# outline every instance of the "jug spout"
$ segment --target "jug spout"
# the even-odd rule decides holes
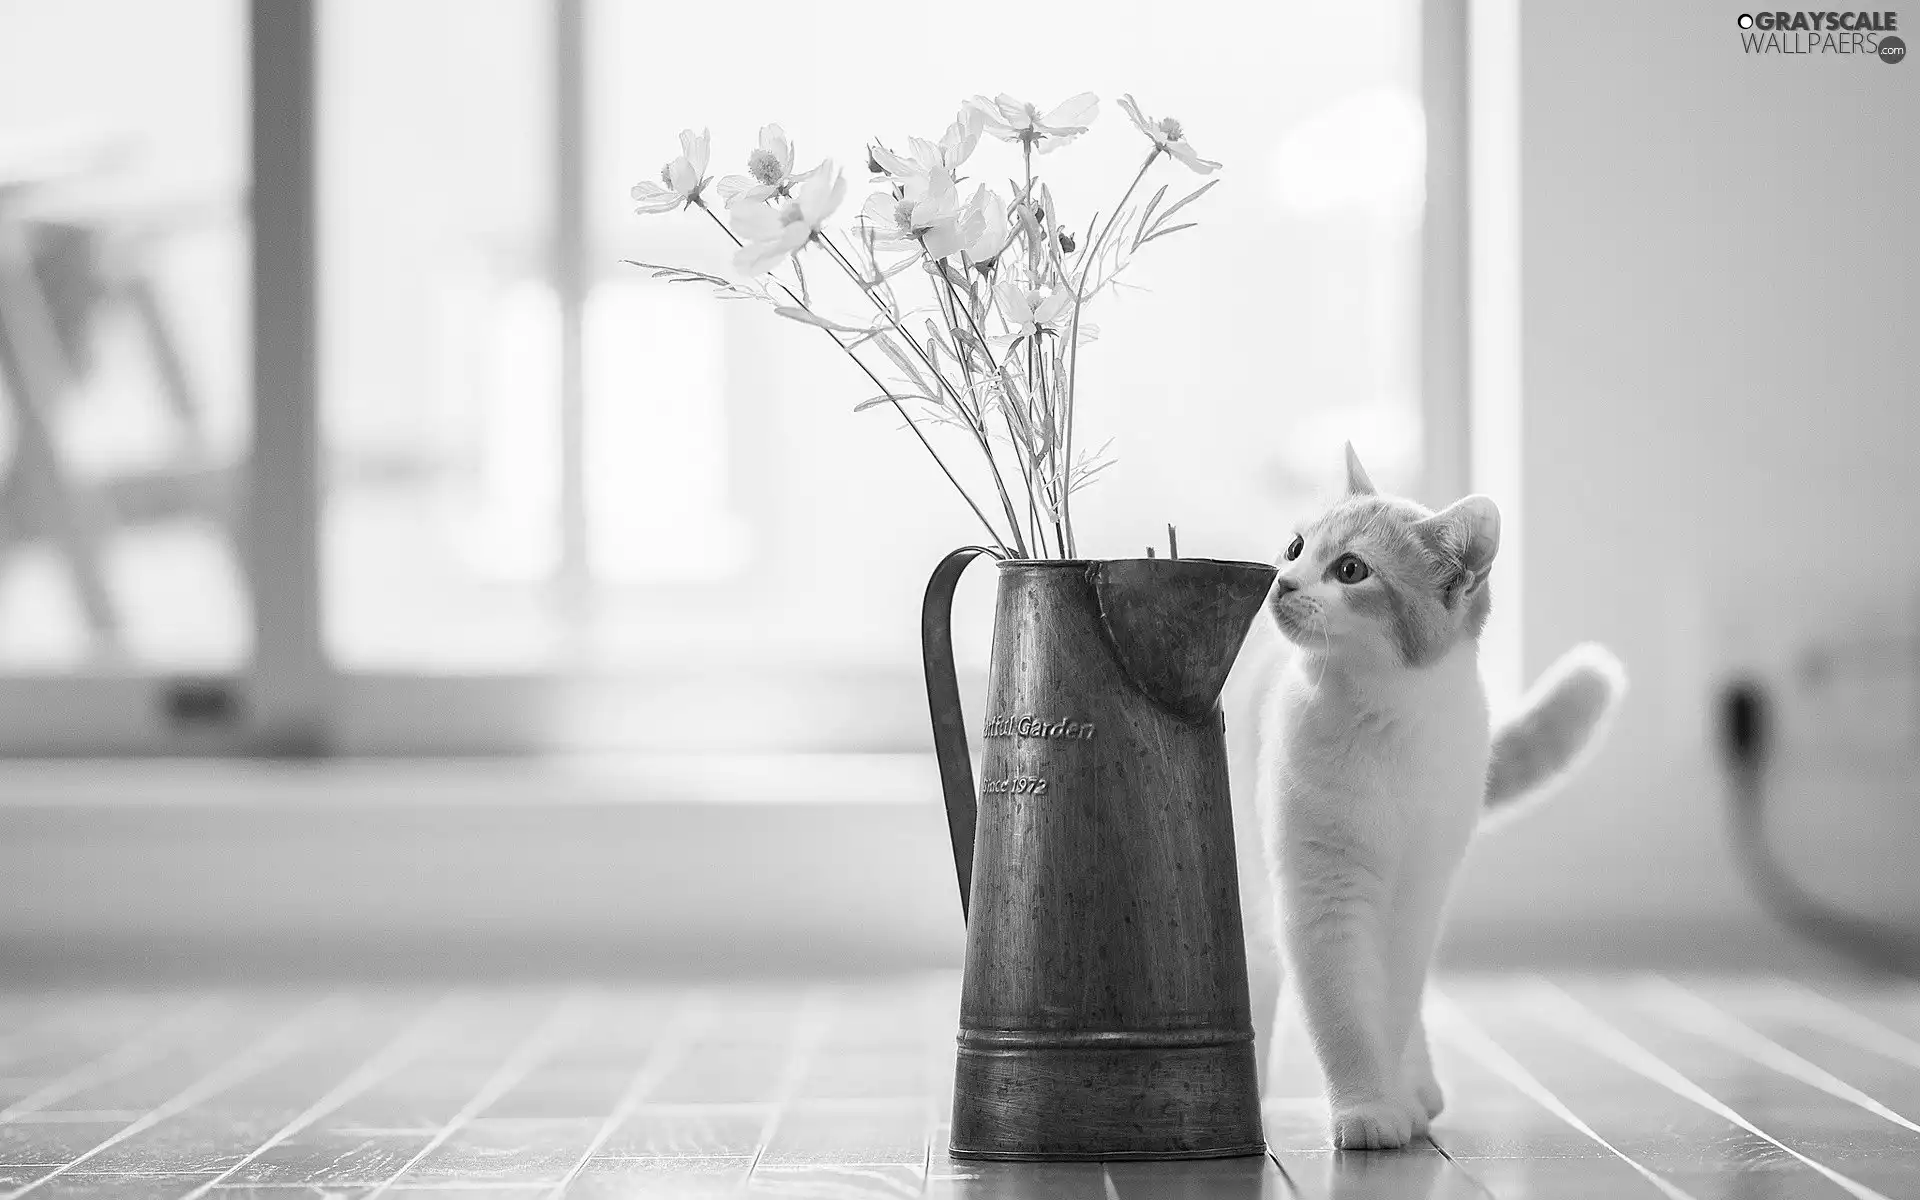
[[[1235,660],[1277,572],[1273,566],[1258,563],[1201,559],[1137,559],[1098,560],[1087,568],[1109,643],[1127,675],[1145,694],[1164,707],[1190,720],[1200,720],[1213,710]]]

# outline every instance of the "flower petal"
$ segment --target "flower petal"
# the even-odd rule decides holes
[[[1033,314],[1023,289],[1011,281],[1003,281],[995,286],[994,295],[1003,318],[1011,325],[1030,324]]]
[[[915,165],[876,143],[871,149],[871,156],[881,167],[885,173],[898,177],[909,177],[920,173]]]
[[[1070,303],[1070,294],[1064,290],[1055,290],[1037,305],[1033,308],[1033,320],[1038,324],[1044,325],[1051,324],[1059,319]]]
[[[1010,136],[1011,132],[1003,115],[995,101],[983,95],[977,95],[964,102],[963,112],[970,110],[978,119],[978,129],[1003,140],[1011,140]]]
[[[1137,103],[1130,94],[1124,94],[1119,101],[1120,105],[1138,129],[1159,142],[1160,137],[1152,121],[1143,115]]]
[[[672,211],[682,205],[682,198],[679,194],[662,188],[659,193],[651,196],[638,198],[635,211],[641,214],[654,214]]]
[[[1031,123],[1029,112],[1031,106],[1007,93],[999,93],[992,102],[997,109],[1002,120],[1014,128],[1029,128]]]
[[[1091,91],[1078,94],[1059,104],[1042,119],[1045,125],[1055,127],[1077,127],[1084,130],[1096,118],[1098,111],[1098,97]]]
[[[784,172],[790,169],[793,159],[793,147],[779,124],[767,124],[760,129],[758,142],[760,147],[774,155]]]
[[[844,176],[835,170],[830,159],[824,161],[810,173],[806,182],[793,193],[809,225],[815,229],[837,209],[844,199],[847,185]]]
[[[918,137],[909,137],[909,144],[913,161],[923,169],[929,169],[939,166],[941,161],[941,153],[939,145],[926,139]]]
[[[710,139],[710,131],[704,128],[697,136],[689,129],[681,131],[680,140],[684,159],[689,163],[696,178],[704,175],[709,161]]]
[[[890,192],[880,191],[871,193],[863,205],[860,216],[882,229],[895,225],[895,216],[897,201]]]
[[[729,223],[734,233],[744,241],[755,242],[772,239],[779,234],[784,224],[781,215],[776,209],[762,205],[743,205],[729,209]]]
[[[776,266],[801,248],[812,234],[803,225],[797,223],[784,226],[773,239],[752,241],[736,253],[734,261],[736,268],[747,274],[760,274]]]
[[[1165,147],[1171,155],[1198,173],[1209,174],[1221,167],[1222,163],[1201,158],[1188,142],[1183,139],[1166,143]]]
[[[967,239],[958,222],[949,220],[926,229],[922,235],[922,242],[928,257],[935,259],[942,259],[959,252],[967,245]]]

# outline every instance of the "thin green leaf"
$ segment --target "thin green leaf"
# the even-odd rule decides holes
[[[875,338],[877,344],[898,369],[918,387],[922,393],[937,393],[938,389],[927,379],[914,359],[896,344],[893,336],[883,335]]]
[[[853,411],[857,413],[881,405],[912,400],[918,400],[936,404],[939,403],[930,397],[914,393],[903,393],[901,394],[884,394],[872,397],[855,405]]]
[[[653,278],[663,278],[675,281],[696,281],[729,288],[736,286],[730,280],[707,273],[685,268],[628,259],[625,263],[653,271]]]
[[[1111,459],[1082,469],[1077,475],[1071,485],[1071,490],[1077,492],[1096,480],[1098,475],[1114,464]]]
[[[790,305],[781,305],[774,308],[777,314],[800,323],[811,325],[838,332],[869,336],[876,331],[871,327],[859,327],[846,325],[832,321],[806,309]]]
[[[904,258],[899,262],[879,271],[877,277],[869,286],[876,287],[885,282],[917,265],[920,256],[915,255]]]
[[[1169,220],[1182,208],[1201,197],[1220,182],[1217,178],[1207,182],[1185,197],[1176,202],[1160,214],[1157,224],[1163,225]]]
[[[1144,245],[1152,241],[1196,226],[1198,222],[1190,222],[1159,230],[1143,240],[1141,244]]]
[[[1167,192],[1169,185],[1162,185],[1148,201],[1142,213],[1141,220],[1143,226],[1150,221],[1154,211]]]
[[[810,308],[811,299],[806,277],[799,254],[795,254],[790,261],[798,283],[801,295],[801,304]]]

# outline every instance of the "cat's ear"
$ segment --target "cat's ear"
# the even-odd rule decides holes
[[[1415,528],[1427,546],[1440,556],[1469,592],[1484,584],[1498,550],[1500,535],[1500,513],[1494,501],[1485,495],[1466,496],[1438,513],[1418,523]]]
[[[1353,494],[1374,494],[1377,490],[1362,465],[1352,443],[1349,441],[1345,443],[1345,461],[1348,493]]]

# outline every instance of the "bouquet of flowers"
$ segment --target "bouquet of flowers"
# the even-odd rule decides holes
[[[709,178],[709,132],[681,132],[681,154],[631,192],[641,214],[698,210],[735,243],[738,280],[670,265],[636,262],[662,280],[710,285],[722,298],[759,300],[781,316],[820,329],[878,390],[854,408],[892,407],[958,492],[1004,557],[1075,558],[1071,497],[1110,463],[1106,447],[1075,453],[1075,383],[1080,346],[1095,333],[1082,310],[1116,283],[1137,250],[1193,225],[1180,217],[1217,179],[1166,203],[1168,184],[1134,203],[1150,171],[1163,158],[1205,176],[1221,166],[1196,154],[1177,119],[1148,117],[1129,94],[1119,104],[1151,147],[1116,207],[1071,231],[1034,163],[1086,134],[1099,109],[1096,96],[1084,92],[1047,111],[1007,95],[972,98],[937,142],[913,137],[902,154],[876,141],[868,147],[865,164],[877,188],[842,233],[827,226],[844,201],[848,183],[830,160],[796,173],[794,147],[779,125],[764,126],[743,175]],[[1019,174],[1002,192],[983,182],[965,196],[960,186],[983,133],[1019,148]],[[927,434],[935,426],[951,427],[982,456],[994,494],[984,505],[960,481]],[[838,309],[821,284],[829,280],[842,295]]]

